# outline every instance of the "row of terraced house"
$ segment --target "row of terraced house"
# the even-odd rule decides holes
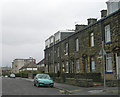
[[[45,41],[45,51],[44,49],[45,56],[44,60],[45,68],[45,73],[49,73],[53,72],[55,73],[59,72],[72,73],[101,73],[101,78],[103,74],[102,54],[101,56],[102,44],[102,40],[104,43],[104,57],[105,71],[106,79],[118,79],[120,76],[120,1],[118,2],[109,2],[108,0],[107,5],[107,10],[102,10],[101,13],[101,19],[98,20],[94,18],[89,18],[88,21],[88,25],[80,25],[76,24],[75,26],[75,30],[73,30],[59,31],[50,37]]]

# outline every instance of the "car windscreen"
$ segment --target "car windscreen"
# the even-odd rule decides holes
[[[38,75],[38,78],[43,79],[50,79],[49,75]]]

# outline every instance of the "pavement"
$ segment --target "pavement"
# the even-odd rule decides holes
[[[106,87],[104,90],[103,86],[88,87],[80,87],[66,84],[60,83],[56,83],[55,81],[55,86],[54,87],[58,89],[59,89],[59,90],[62,94],[73,95],[120,95],[119,93],[120,93],[118,89],[118,87]],[[32,82],[35,80],[31,79],[26,79],[24,80],[32,81]]]

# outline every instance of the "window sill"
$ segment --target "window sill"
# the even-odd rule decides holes
[[[68,54],[65,54],[66,57]]]
[[[105,72],[105,74],[113,74],[113,72]]]
[[[94,48],[94,46],[90,46],[92,47],[87,47],[90,48]]]
[[[75,53],[78,53],[80,51],[75,51]]]
[[[112,41],[111,41],[104,43],[105,45],[108,44],[112,43]]]

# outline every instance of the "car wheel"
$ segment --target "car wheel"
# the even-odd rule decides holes
[[[37,81],[36,86],[39,87],[39,83]]]
[[[52,88],[55,86],[50,86]]]

